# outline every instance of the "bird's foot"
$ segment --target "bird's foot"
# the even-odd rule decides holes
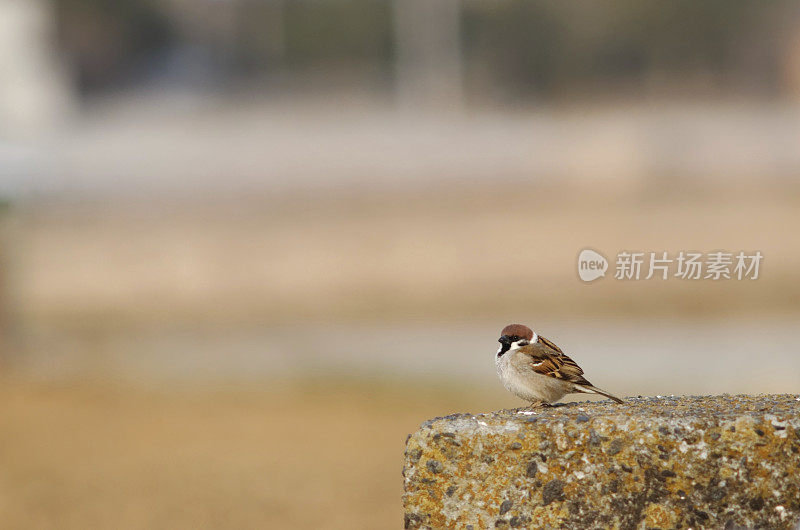
[[[551,404],[543,401],[533,401],[528,407],[528,409],[532,410],[544,408],[551,408],[552,406]]]

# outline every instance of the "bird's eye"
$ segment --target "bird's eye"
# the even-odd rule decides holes
[[[520,338],[521,337],[515,335],[513,336],[512,337],[512,342],[517,342]]]

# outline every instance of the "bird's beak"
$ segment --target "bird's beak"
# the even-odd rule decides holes
[[[509,350],[512,343],[511,338],[506,335],[502,335],[498,341],[502,344],[501,348],[498,352],[498,357],[503,355]]]

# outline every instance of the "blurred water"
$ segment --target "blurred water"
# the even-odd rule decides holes
[[[462,324],[347,325],[273,328],[247,331],[164,332],[108,335],[88,343],[78,339],[47,345],[43,337],[35,352],[24,361],[25,370],[39,377],[56,378],[89,374],[148,382],[267,382],[289,378],[388,378],[434,384],[466,384],[492,388],[498,387],[493,360],[497,336],[504,322],[470,322]],[[734,320],[706,322],[668,321],[602,321],[596,320],[544,322],[535,325],[536,330],[556,343],[582,366],[591,382],[619,394],[788,393],[800,392],[800,357],[796,348],[797,328],[794,319],[756,321]]]

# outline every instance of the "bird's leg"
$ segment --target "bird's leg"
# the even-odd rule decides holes
[[[540,400],[536,400],[538,401],[533,401],[529,406],[530,409],[544,408],[548,408],[552,406],[548,403]]]

